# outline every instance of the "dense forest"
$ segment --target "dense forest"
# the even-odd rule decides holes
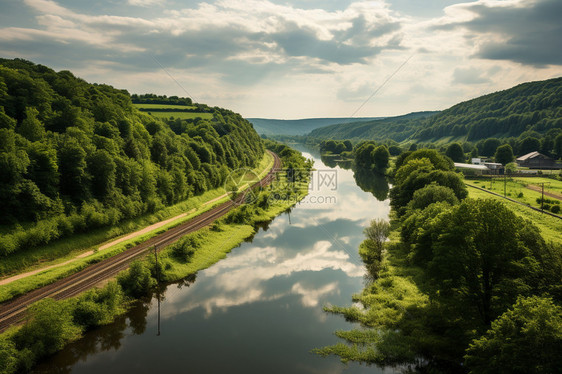
[[[474,143],[490,138],[498,138],[504,143],[509,143],[518,154],[525,154],[517,149],[519,144],[529,137],[532,142],[538,143],[535,150],[556,155],[555,138],[562,135],[562,77],[550,80],[525,83],[504,91],[494,93],[461,103],[441,112],[425,112],[367,122],[339,124],[317,129],[308,134],[312,138],[388,141],[410,143],[427,143],[453,140]]]
[[[129,92],[101,84],[90,84],[67,71],[56,72],[47,67],[19,59],[12,60],[0,59],[0,204],[3,210],[0,220],[4,234],[0,238],[0,255],[5,255],[18,250],[46,243],[57,238],[99,226],[114,224],[121,220],[151,212],[222,185],[230,170],[256,165],[263,158],[264,146],[251,124],[235,113],[221,108],[209,108],[213,113],[213,120],[160,120],[135,109]],[[155,95],[140,95],[135,100],[151,100],[155,103],[163,98]],[[176,102],[191,103],[190,99],[173,98]]]

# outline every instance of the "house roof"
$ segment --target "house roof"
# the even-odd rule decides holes
[[[489,168],[484,165],[471,164],[463,163],[454,163],[454,166],[460,168],[468,169],[481,170],[489,170]]]
[[[547,159],[548,157],[542,154],[537,151],[532,151],[534,152],[531,152],[518,158],[517,157],[517,161],[523,161],[534,158],[539,157],[539,156],[544,159]]]

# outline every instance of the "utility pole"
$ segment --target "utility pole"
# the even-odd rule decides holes
[[[157,276],[157,300],[158,306],[157,310],[158,314],[157,319],[157,336],[160,336],[160,269],[158,261],[158,253],[157,248],[158,247],[154,246],[154,251],[156,268]]]
[[[541,183],[541,211],[544,212],[543,208],[544,202],[544,183],[545,182]]]
[[[507,176],[504,171],[504,197],[506,197],[506,190]]]

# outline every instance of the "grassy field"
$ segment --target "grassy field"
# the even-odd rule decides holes
[[[213,113],[199,112],[182,112],[180,111],[176,112],[172,111],[166,112],[158,112],[154,111],[149,113],[155,117],[162,118],[167,118],[171,117],[183,119],[193,119],[199,117],[203,119],[213,119]],[[181,105],[159,104],[133,104],[136,108],[148,110],[153,109],[176,109],[180,110],[189,109],[196,109],[197,107],[193,106]]]
[[[522,178],[518,177],[513,179],[509,178],[505,180],[505,188],[506,196],[534,207],[540,208],[541,204],[536,200],[541,198],[541,192],[527,188],[526,186],[531,184],[536,186],[540,183],[545,183],[545,192],[550,192],[560,194],[562,194],[562,182],[545,178]],[[465,180],[466,183],[469,184],[492,191],[499,194],[504,195],[504,178],[492,178],[494,179],[482,180]],[[545,196],[545,198],[554,199],[551,197]]]
[[[562,181],[548,178],[534,177],[517,177],[513,179],[517,182],[520,182],[524,184],[531,185],[539,186],[544,182],[544,191],[562,195]]]
[[[130,220],[113,227],[102,228],[86,234],[77,235],[57,241],[45,246],[15,254],[2,260],[1,266],[3,278],[9,276],[38,269],[72,260],[81,254],[92,250],[96,253],[67,264],[9,283],[0,287],[0,302],[53,282],[78,271],[90,264],[97,262],[121,252],[162,232],[180,224],[196,216],[229,199],[229,197],[224,197],[210,204],[203,206],[205,202],[215,199],[224,195],[225,191],[222,187],[207,192],[203,195],[191,198],[181,203],[168,207],[157,213]],[[139,236],[117,244],[102,251],[96,251],[99,246],[154,223],[179,215],[186,212],[192,213],[172,221],[166,225]],[[261,177],[273,166],[273,157],[267,152],[260,163],[254,170]]]
[[[193,119],[199,117],[203,119],[212,119],[213,117],[213,113],[205,113],[185,112],[150,112],[150,114],[156,117],[161,118],[169,118],[171,117],[183,119]]]
[[[551,241],[562,244],[562,220],[533,210],[513,202],[511,202],[502,198],[477,189],[468,187],[469,197],[472,198],[489,198],[501,201],[516,214],[524,218],[532,221],[540,229],[543,236],[547,241]]]
[[[159,104],[158,104],[133,104],[133,106],[140,109],[140,108],[149,109],[166,109],[170,108],[177,109],[194,109],[198,108],[196,106],[182,105]]]

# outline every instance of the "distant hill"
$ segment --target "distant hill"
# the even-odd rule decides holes
[[[501,138],[510,137],[517,137],[525,131],[530,130],[542,134],[551,129],[562,128],[562,77],[543,81],[538,81],[521,84],[509,89],[479,97],[475,99],[460,103],[430,118],[423,123],[414,137],[419,140],[429,140],[452,136],[465,136],[467,140],[473,141],[493,137]]]
[[[423,112],[359,123],[343,123],[311,130],[310,136],[320,138],[347,139],[362,139],[383,140],[390,139],[400,142],[406,140],[428,142],[439,142],[453,139],[475,141],[492,137],[501,138],[517,138],[523,133],[538,134],[542,136],[557,133],[562,127],[562,77],[548,80],[525,83],[506,90],[493,93],[460,103],[446,110],[439,112]]]
[[[357,140],[369,139],[380,140],[391,139],[398,142],[402,142],[412,136],[419,128],[422,121],[439,112],[416,112],[405,115],[360,122],[341,123],[319,128],[310,132],[309,136],[316,138],[344,139]]]
[[[273,135],[305,135],[317,128],[334,124],[353,122],[359,122],[370,121],[374,119],[379,119],[382,117],[366,117],[362,118],[315,118],[291,120],[270,119],[260,118],[247,118],[248,121],[254,125],[254,128],[258,134]]]

